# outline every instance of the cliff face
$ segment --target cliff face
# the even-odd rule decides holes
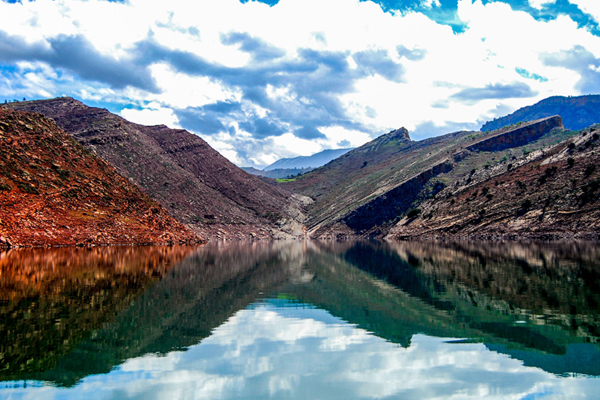
[[[0,247],[63,245],[179,243],[197,243],[202,240],[169,215],[163,208],[118,174],[116,170],[75,141],[50,120],[38,114],[11,111],[0,109]]]
[[[477,142],[465,148],[470,151],[498,151],[519,146],[524,145],[538,139],[551,130],[555,128],[563,128],[562,118],[556,115],[550,117],[527,123],[518,124],[516,128],[503,132],[497,134]]]
[[[51,100],[16,103],[10,103],[8,107],[39,112],[53,119],[79,142],[97,154],[166,208],[168,212],[203,237],[221,239],[302,236],[302,217],[300,201],[284,190],[274,187],[243,171],[223,157],[198,136],[184,130],[170,129],[165,126],[143,126],[129,122],[103,109],[89,107],[71,98],[60,98]]]
[[[490,169],[484,174],[473,174],[453,187],[448,188],[420,205],[421,214],[412,219],[404,218],[392,229],[391,238],[437,238],[452,237],[487,239],[513,239],[528,238],[543,239],[580,238],[597,239],[600,235],[600,131],[597,127],[584,130],[575,137],[515,159]]]
[[[516,124],[520,122],[531,121],[555,115],[559,115],[563,118],[564,125],[567,129],[576,130],[580,130],[597,123],[600,123],[600,95],[588,95],[584,96],[572,97],[555,96],[545,99],[533,105],[522,108],[509,115],[487,122],[482,126],[481,130],[485,132],[498,129],[510,125]]]

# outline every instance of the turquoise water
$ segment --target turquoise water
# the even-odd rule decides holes
[[[387,244],[376,243],[292,243],[215,245],[192,249],[144,248],[106,255],[102,249],[72,256],[69,251],[5,255],[2,261],[3,304],[1,309],[2,365],[0,399],[510,399],[596,399],[600,393],[599,294],[600,271],[594,246],[476,245]],[[17,274],[15,263],[22,263],[28,274]]]

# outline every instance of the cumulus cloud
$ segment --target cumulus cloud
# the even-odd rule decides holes
[[[489,84],[481,88],[466,88],[452,95],[451,97],[459,100],[468,101],[477,101],[489,99],[504,99],[515,98],[532,97],[536,95],[526,83],[519,82],[508,84]]]
[[[402,12],[395,12],[392,2],[333,0],[281,0],[268,5],[259,1],[209,0],[200,2],[145,0],[121,2],[67,0],[14,3],[0,2],[3,24],[0,28],[0,91],[11,98],[68,95],[90,100],[142,122],[154,123],[162,114],[168,123],[183,127],[204,137],[239,163],[256,165],[254,160],[269,160],[279,156],[304,155],[347,142],[356,145],[399,126],[425,133],[424,127],[467,127],[503,106],[513,110],[554,94],[574,95],[598,91],[597,61],[600,56],[600,38],[567,9],[543,18],[514,9],[503,1],[488,2],[461,0],[454,7],[432,0],[402,3]],[[585,0],[573,0],[582,11],[597,16],[595,3]],[[547,11],[557,6],[553,1],[530,0],[530,5]],[[438,129],[428,129],[431,134],[444,133]]]
[[[157,84],[146,69],[137,70],[134,63],[129,60],[118,60],[100,53],[83,37],[79,35],[74,36],[60,35],[49,39],[45,42],[27,43],[23,38],[0,31],[0,60],[4,62],[35,61],[45,62],[55,68],[63,68],[76,74],[82,79],[105,83],[111,88],[122,89],[131,86],[151,92],[157,92]]]
[[[545,65],[556,67],[563,67],[578,73],[580,78],[576,86],[579,91],[586,93],[600,93],[600,59],[582,46],[578,45],[569,50],[565,50],[555,53],[541,55],[541,58]]]
[[[397,52],[400,57],[404,57],[412,61],[418,61],[422,60],[425,56],[427,52],[425,50],[421,49],[409,49],[403,45],[399,45],[398,47],[397,45]]]

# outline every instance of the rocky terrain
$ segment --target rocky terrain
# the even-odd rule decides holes
[[[565,128],[572,130],[580,130],[588,127],[594,124],[600,123],[600,95],[574,96],[573,97],[555,96],[545,99],[533,105],[522,108],[509,115],[485,123],[481,129],[483,132],[494,130],[521,122],[531,121],[555,115],[561,115]]]
[[[222,156],[198,136],[184,130],[170,129],[163,125],[153,126],[144,126],[132,123],[103,109],[89,107],[71,98],[59,98],[49,100],[12,103],[5,106],[10,108],[37,112],[54,119],[56,123],[79,142],[115,167],[119,173],[141,188],[146,193],[165,207],[169,213],[201,236],[211,239],[241,239],[301,237],[303,233],[302,199],[280,188],[267,184],[257,177],[246,173]]]
[[[391,231],[390,236],[396,238],[432,238],[457,237],[487,239],[520,239],[524,238],[547,239],[574,238],[598,239],[600,232],[600,132],[600,126],[596,125],[579,133],[575,137],[516,159],[504,165],[498,165],[486,171],[475,171],[469,179],[441,191],[433,198],[422,203],[413,215],[403,217]]]
[[[114,168],[74,140],[49,119],[37,114],[0,109],[0,247],[76,245],[195,243],[201,242],[200,238],[168,214],[162,207],[117,173]]]
[[[382,237],[394,232],[399,235],[401,230],[394,227],[400,222],[412,221],[423,212],[422,219],[427,215],[419,206],[445,194],[490,178],[493,171],[504,171],[528,163],[551,147],[568,139],[576,133],[563,129],[561,117],[554,116],[545,119],[523,123],[490,132],[458,132],[421,141],[412,141],[407,130],[402,128],[382,136],[352,151],[324,166],[285,184],[289,189],[311,197],[316,201],[309,206],[307,225],[309,236],[315,238],[370,236]],[[419,218],[411,227],[421,226]]]
[[[522,121],[490,131],[462,131],[414,142],[405,128],[396,129],[309,172],[280,182],[248,174],[229,162],[199,137],[184,130],[170,129],[165,126],[144,126],[131,123],[103,109],[89,107],[71,97],[42,101],[11,103],[4,107],[40,112],[52,118],[79,142],[113,166],[124,176],[165,207],[169,213],[201,236],[214,239],[332,238],[385,237],[400,239],[453,237],[489,239],[554,238],[598,238],[600,230],[597,204],[600,174],[598,170],[598,126],[576,131],[565,129],[561,116],[554,115],[531,121]],[[584,96],[580,98],[550,98],[530,108],[539,111],[539,104],[560,105],[567,116],[580,115],[580,122],[594,118],[589,110],[600,96]]]

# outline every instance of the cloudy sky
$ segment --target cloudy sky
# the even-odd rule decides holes
[[[0,1],[0,97],[7,99],[35,99],[69,95],[90,105],[104,107],[134,122],[182,127],[198,134],[238,166],[267,165],[282,157],[308,155],[327,148],[356,146],[393,129],[406,126],[415,140],[463,129],[478,129],[483,122],[553,95],[600,94],[600,0],[263,0],[257,1],[223,0],[70,0]]]

